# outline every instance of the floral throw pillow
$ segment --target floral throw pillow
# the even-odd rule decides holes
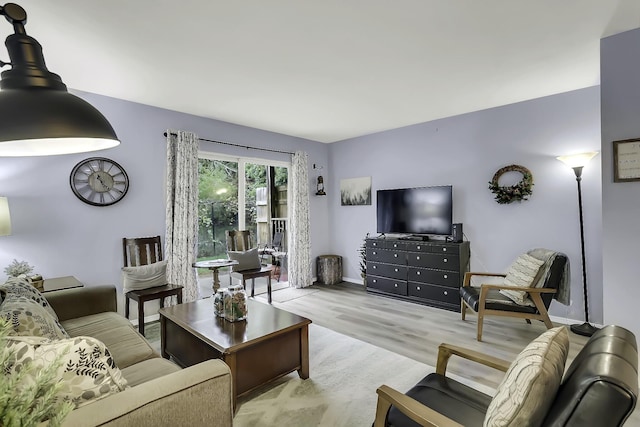
[[[57,315],[46,299],[31,283],[29,279],[18,277],[13,277],[8,279],[4,284],[0,285],[0,292],[3,292],[7,297],[16,296],[21,296],[29,298],[36,302],[46,309],[55,319],[58,319]]]
[[[0,318],[6,320],[11,326],[10,335],[17,336],[34,336],[52,339],[62,339],[69,338],[69,336],[60,324],[57,318],[53,317],[44,307],[37,302],[27,297],[7,294],[2,302],[0,306]]]
[[[111,395],[127,388],[128,384],[104,343],[92,337],[81,336],[62,340],[54,341],[36,337],[8,337],[5,344],[11,355],[7,369],[11,371],[18,371],[25,368],[25,364],[30,364],[34,374],[40,368],[48,366],[56,361],[60,363],[57,369],[57,379],[62,385],[57,394],[62,399],[73,402],[76,408]],[[29,386],[33,378],[29,377],[25,386]]]

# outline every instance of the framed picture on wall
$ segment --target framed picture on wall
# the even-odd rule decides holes
[[[613,141],[614,175],[614,182],[619,182],[640,181],[640,139],[629,139],[627,140]]]
[[[366,205],[371,205],[372,196],[371,193],[371,177],[363,177],[359,178],[341,179],[340,183],[341,203],[342,206]]]

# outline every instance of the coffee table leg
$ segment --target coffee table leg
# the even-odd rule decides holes
[[[237,383],[236,385],[237,377],[237,372],[236,353],[228,353],[223,355],[223,360],[229,367],[231,372],[232,384],[232,406],[234,415],[237,409],[236,403],[237,399]]]
[[[160,316],[161,330],[161,354],[163,358],[168,359],[171,357],[166,353],[165,349],[166,341],[166,319],[164,316]]]
[[[308,330],[308,326],[306,325],[300,329],[300,349],[301,363],[301,367],[298,371],[299,377],[303,379],[309,379],[309,351]]]

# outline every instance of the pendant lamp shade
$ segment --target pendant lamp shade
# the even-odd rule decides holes
[[[25,32],[26,13],[19,5],[9,3],[0,7],[0,11],[14,27],[15,33],[7,37],[5,44],[9,53],[11,69],[1,72],[0,79],[0,156],[34,156],[75,153],[99,150],[114,147],[120,143],[113,128],[102,114],[90,104],[76,96],[68,93],[67,88],[58,75],[49,71],[46,66],[41,45]]]

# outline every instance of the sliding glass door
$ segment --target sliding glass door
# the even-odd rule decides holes
[[[288,189],[289,163],[266,161],[259,159],[229,157],[210,153],[200,153],[199,170],[200,175],[199,190],[199,231],[198,260],[226,258],[226,242],[225,231],[230,230],[251,230],[253,247],[263,247],[270,244],[274,232],[286,227],[288,206],[286,200]]]

